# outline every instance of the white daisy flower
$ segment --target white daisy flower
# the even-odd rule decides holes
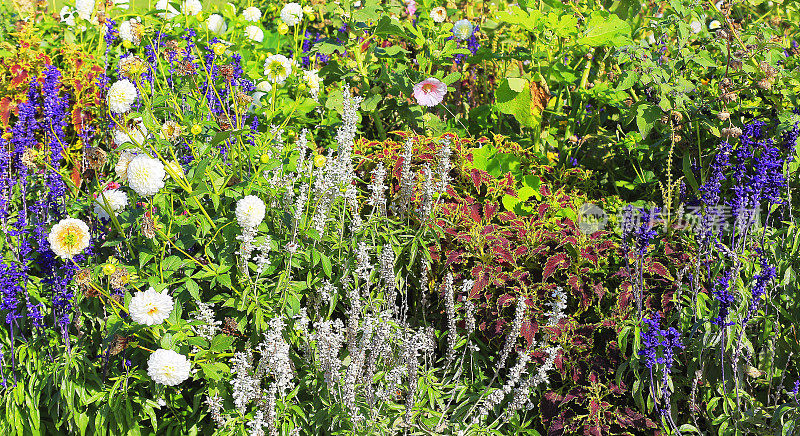
[[[292,69],[292,64],[285,56],[278,54],[270,55],[265,61],[264,68],[264,74],[269,81],[273,83],[281,83],[286,80],[291,73]]]
[[[110,189],[102,192],[96,200],[94,211],[96,215],[102,219],[108,220],[110,216],[105,208],[105,204],[107,201],[109,209],[116,214],[128,205],[128,196],[124,191],[117,189]]]
[[[284,23],[291,27],[297,25],[302,21],[303,15],[303,8],[297,3],[292,2],[285,5],[281,11],[280,16]]]
[[[140,196],[152,196],[161,190],[164,186],[164,180],[166,173],[163,164],[157,159],[152,158],[144,154],[140,154],[132,159],[127,168],[127,178],[129,186]]]
[[[431,10],[430,16],[433,20],[433,21],[437,23],[441,23],[445,21],[447,18],[447,13],[445,8],[443,7],[436,7]]]
[[[138,291],[131,299],[128,306],[128,311],[132,320],[137,323],[150,326],[163,323],[169,316],[173,309],[174,305],[173,299],[169,296],[166,289],[161,292],[156,292],[152,286],[146,292]]]
[[[694,21],[690,23],[690,28],[692,32],[692,33],[696,34],[700,32],[702,30],[703,26],[699,21]]]
[[[259,8],[253,7],[248,7],[243,11],[242,15],[245,20],[251,22],[257,22],[262,18],[262,13]]]
[[[81,252],[89,246],[90,236],[89,229],[85,222],[79,219],[72,218],[68,218],[60,221],[53,226],[47,238],[51,249],[55,254],[63,259],[70,259]]]
[[[148,368],[147,373],[154,382],[169,386],[175,386],[188,379],[190,374],[191,364],[186,357],[172,350],[158,349],[148,358]]]
[[[237,202],[235,214],[237,221],[242,228],[253,229],[257,228],[264,218],[266,209],[263,201],[254,195],[248,195]]]

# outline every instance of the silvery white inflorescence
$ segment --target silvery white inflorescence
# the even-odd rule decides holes
[[[88,226],[82,220],[73,218],[66,218],[54,225],[47,238],[51,249],[55,254],[63,259],[70,259],[81,252],[89,246],[90,235]]]
[[[206,25],[209,31],[213,33],[218,34],[224,33],[227,29],[227,25],[224,19],[221,15],[217,14],[211,14],[206,21]]]
[[[146,292],[139,291],[131,298],[128,309],[131,319],[137,323],[150,326],[160,324],[169,317],[174,305],[172,298],[168,295],[166,289],[161,292],[156,292],[152,286]]]
[[[151,379],[157,383],[169,386],[174,386],[179,384],[189,378],[191,364],[185,356],[172,350],[158,349],[148,358],[148,368],[147,372]]]
[[[263,201],[254,195],[248,195],[237,202],[236,210],[235,212],[237,221],[242,228],[251,229],[258,227],[258,226],[265,217],[265,205]]]
[[[138,94],[135,85],[127,79],[123,79],[114,83],[110,88],[107,95],[107,101],[110,110],[115,113],[123,113],[129,111],[132,105],[136,100]]]
[[[164,187],[164,180],[166,172],[162,163],[157,159],[152,158],[143,154],[141,154],[133,158],[127,168],[127,178],[129,186],[140,196],[151,196],[155,194]]]
[[[280,15],[283,22],[289,26],[294,26],[298,24],[302,21],[303,15],[303,10],[301,6],[297,3],[292,2],[285,5],[281,11]]]
[[[95,214],[102,219],[109,219],[110,217],[105,208],[105,203],[107,203],[109,208],[116,214],[127,206],[128,202],[128,198],[126,193],[118,189],[110,189],[112,190],[103,191],[97,199],[94,209]]]
[[[243,18],[247,21],[253,22],[257,22],[262,18],[262,13],[259,8],[253,7],[249,7],[244,10],[242,14]]]

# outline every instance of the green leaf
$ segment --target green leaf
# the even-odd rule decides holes
[[[623,45],[630,40],[631,29],[629,24],[615,15],[611,15],[594,12],[591,16],[586,25],[586,30],[580,38],[576,42],[581,45],[586,45],[592,47],[597,47],[609,44],[616,46]]]
[[[213,338],[210,349],[214,352],[220,352],[227,351],[231,346],[236,339],[232,336],[220,334]]]
[[[649,103],[640,103],[636,109],[636,123],[642,138],[646,139],[653,127],[657,119],[661,116],[662,112],[658,107]]]

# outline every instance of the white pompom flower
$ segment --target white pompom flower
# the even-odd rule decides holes
[[[474,30],[474,26],[469,20],[463,19],[462,20],[456,21],[454,25],[452,30],[455,37],[460,40],[464,41],[471,37]]]
[[[85,222],[79,219],[71,218],[66,218],[54,225],[47,238],[51,249],[55,254],[63,259],[70,259],[81,252],[89,246],[90,236],[89,229]]]
[[[266,58],[264,66],[264,75],[266,76],[267,80],[273,83],[281,83],[285,81],[291,73],[292,69],[292,63],[284,56],[277,53]]]
[[[132,149],[123,150],[115,167],[115,172],[122,182],[127,182],[127,170],[130,163],[136,156],[142,153],[141,149],[136,148]]]
[[[127,195],[124,191],[117,189],[105,190],[97,197],[94,209],[95,214],[102,219],[108,219],[111,218],[105,208],[107,202],[109,208],[115,215],[122,210],[128,205],[128,199]]]
[[[132,19],[123,21],[120,25],[118,30],[120,38],[124,41],[126,41],[134,45],[139,45],[141,41],[140,38],[141,29],[140,18],[132,18]]]
[[[109,89],[107,96],[108,105],[110,110],[115,113],[124,113],[130,110],[138,95],[135,85],[127,79],[123,79],[114,83]]]
[[[117,146],[130,142],[136,145],[143,145],[148,134],[148,132],[141,117],[137,118],[133,119],[127,131],[116,129],[114,128],[113,139]]]
[[[163,323],[169,316],[173,309],[174,305],[173,299],[168,295],[166,289],[161,292],[156,292],[152,286],[146,292],[138,291],[131,299],[128,306],[128,311],[132,320],[137,323],[150,326]]]
[[[266,208],[264,202],[254,195],[248,195],[237,202],[235,214],[240,227],[247,229],[256,229],[265,217]]]
[[[248,7],[243,11],[242,15],[245,20],[251,22],[257,22],[262,18],[262,13],[259,8],[253,7]]]
[[[127,168],[127,180],[129,185],[135,192],[141,196],[150,196],[154,195],[164,187],[164,180],[166,173],[164,166],[160,161],[143,154],[134,157]]]
[[[211,14],[206,21],[206,25],[209,31],[216,34],[220,34],[224,33],[227,29],[227,25],[223,17],[219,14]]]
[[[181,6],[181,11],[184,15],[191,16],[195,16],[202,12],[202,7],[203,9],[202,3],[198,0],[185,0]]]
[[[75,5],[79,17],[85,20],[90,20],[95,7],[95,0],[77,0]]]
[[[291,27],[297,25],[302,21],[303,15],[303,8],[297,3],[293,2],[285,5],[281,11],[280,16],[284,23]]]
[[[264,37],[264,32],[260,27],[251,25],[245,28],[245,33],[249,39],[255,42],[262,42]]]
[[[185,356],[172,350],[158,349],[148,358],[148,375],[156,383],[169,386],[175,386],[188,379],[190,374],[191,364]]]
[[[155,8],[161,12],[156,14],[159,16],[167,20],[170,20],[176,17],[180,13],[171,5],[169,0],[159,0],[156,4]]]

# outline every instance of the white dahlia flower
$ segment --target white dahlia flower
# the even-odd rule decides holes
[[[66,24],[71,27],[76,25],[75,17],[74,15],[74,11],[70,8],[68,6],[64,6],[60,11],[59,15],[60,15],[61,22],[67,23]]]
[[[174,305],[173,299],[168,295],[166,289],[161,292],[156,292],[152,286],[146,292],[138,291],[131,299],[128,307],[129,315],[134,322],[150,326],[160,324],[168,318],[173,309]]]
[[[171,386],[177,385],[189,378],[191,365],[187,358],[183,355],[172,350],[158,349],[148,358],[148,368],[147,373],[155,383]]]
[[[266,207],[263,201],[254,195],[248,195],[237,202],[235,214],[240,227],[244,228],[253,229],[257,227],[261,223],[265,216]]]
[[[131,105],[135,102],[138,94],[135,85],[127,79],[123,79],[114,83],[110,88],[107,95],[107,100],[110,110],[115,113],[123,113],[128,111],[131,109]]]
[[[127,194],[123,191],[118,189],[110,189],[112,190],[103,191],[97,199],[94,209],[95,214],[99,217],[106,220],[110,218],[110,216],[105,208],[105,204],[107,201],[110,210],[116,214],[127,206],[128,202]]]
[[[259,8],[253,7],[248,7],[243,11],[242,15],[245,20],[251,22],[257,22],[262,18],[262,13]]]
[[[127,173],[128,167],[131,161],[138,155],[143,152],[138,148],[136,149],[129,149],[122,151],[115,167],[115,172],[122,182],[127,182]]]
[[[292,63],[284,56],[277,53],[266,58],[264,66],[264,74],[269,81],[273,83],[283,83],[292,71]]]
[[[157,15],[167,20],[170,20],[180,14],[169,2],[169,0],[159,0],[156,5],[156,9],[163,12],[158,13]]]
[[[460,40],[464,40],[468,39],[472,35],[474,28],[473,24],[469,20],[464,19],[456,21],[454,25],[452,30],[455,37]]]
[[[141,154],[132,159],[127,168],[127,178],[129,186],[140,196],[151,196],[155,194],[164,187],[164,180],[166,173],[163,164],[157,159]]]
[[[314,69],[303,71],[303,76],[304,80],[308,85],[310,91],[312,95],[316,95],[319,91],[322,83],[322,79],[318,76],[318,70]]]
[[[447,12],[445,8],[443,7],[435,7],[431,10],[430,15],[431,19],[432,18],[434,22],[439,23],[440,23],[444,22],[447,18]]]
[[[181,6],[181,12],[188,16],[196,16],[201,12],[203,7],[201,2],[198,0],[185,0]]]
[[[95,7],[95,0],[76,0],[76,9],[79,17],[85,20],[90,20]]]
[[[297,3],[293,2],[285,5],[281,11],[280,16],[284,23],[291,27],[297,25],[302,21],[303,15],[303,8]]]
[[[73,218],[68,218],[60,221],[53,226],[47,238],[51,249],[55,254],[63,259],[70,259],[81,252],[89,246],[90,235],[88,226],[82,220]]]
[[[264,32],[260,27],[251,25],[245,28],[245,33],[249,39],[255,42],[262,42],[264,37]]]
[[[227,25],[224,19],[221,15],[217,14],[211,14],[206,21],[206,25],[209,31],[213,33],[218,34],[224,33],[227,29]]]
[[[120,25],[118,30],[120,38],[124,41],[129,42],[134,45],[139,45],[140,41],[139,29],[138,28],[140,22],[140,18],[132,18],[132,19],[123,21]]]
[[[127,132],[117,129],[114,130],[113,139],[117,146],[130,142],[137,145],[141,145],[145,142],[148,132],[142,121],[141,117],[134,119],[134,127],[129,127]],[[127,162],[126,167],[127,169]]]

